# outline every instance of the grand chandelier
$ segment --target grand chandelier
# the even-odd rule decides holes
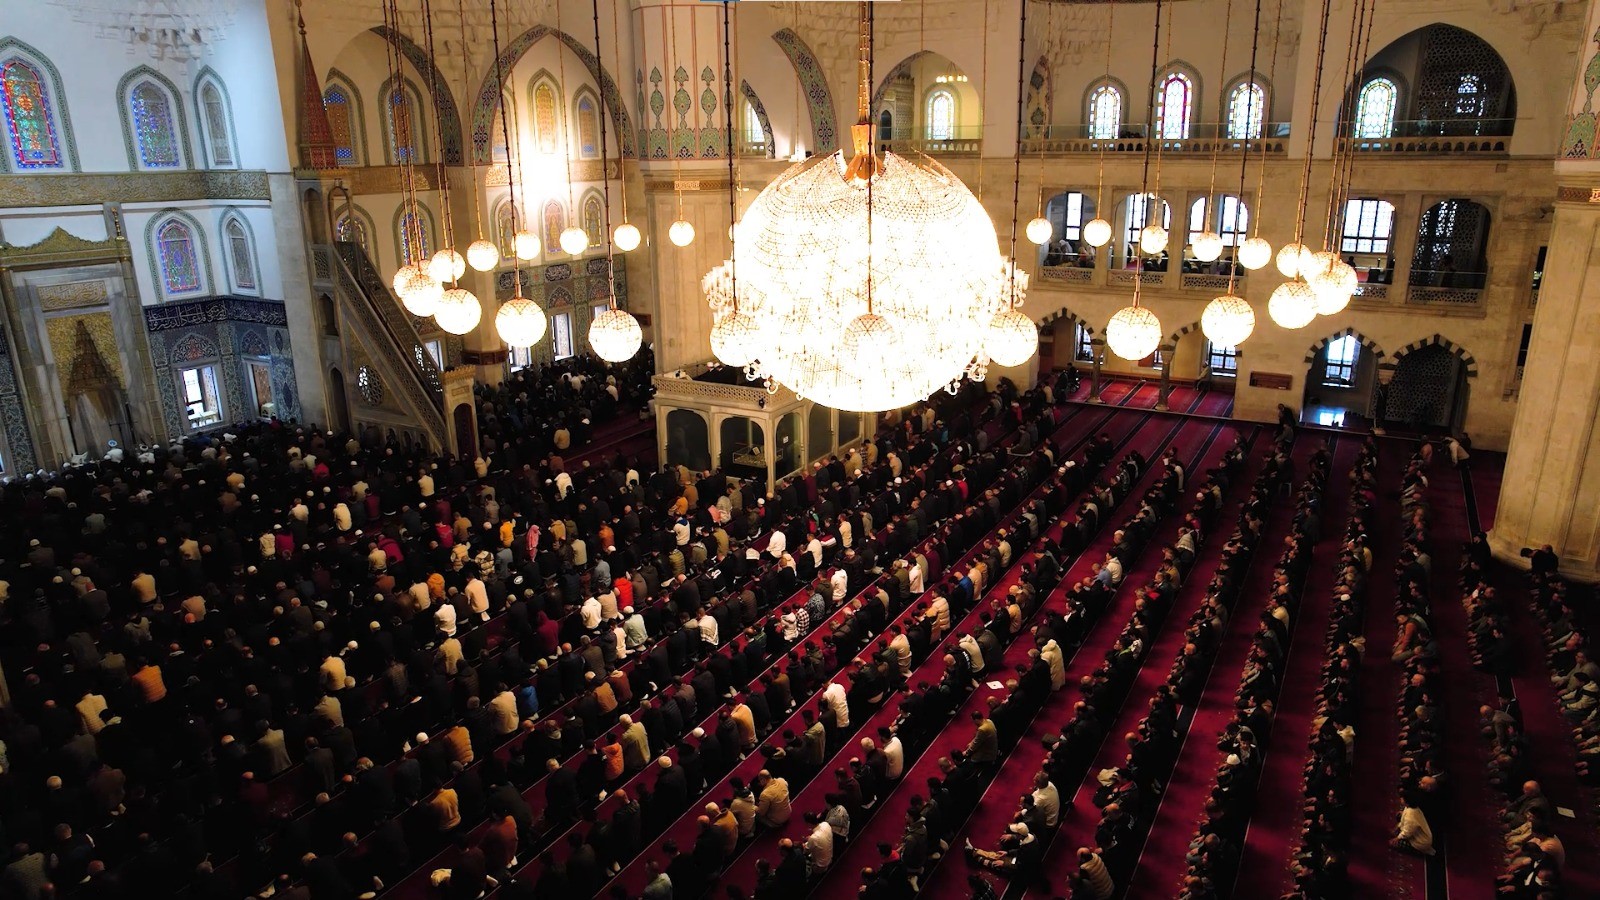
[[[837,152],[792,165],[758,195],[739,223],[733,256],[709,272],[702,283],[717,322],[737,312],[751,321],[737,327],[740,355],[749,358],[746,374],[791,388],[796,394],[840,410],[877,412],[906,406],[965,376],[980,374],[989,362],[982,343],[995,316],[1014,307],[1026,290],[1027,276],[1000,252],[995,228],[987,212],[957,176],[930,158],[873,153],[874,128],[869,110],[870,15],[863,2],[859,123],[852,128],[853,158]]]

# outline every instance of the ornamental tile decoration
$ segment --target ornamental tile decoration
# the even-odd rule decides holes
[[[268,176],[265,171],[220,170],[192,171],[81,174],[79,173],[0,175],[0,206],[99,205],[103,203],[170,202],[199,199],[270,200]]]
[[[635,155],[633,127],[617,83],[596,57],[593,50],[566,33],[540,23],[512,39],[489,70],[474,99],[471,119],[473,160],[480,163],[492,162],[492,135],[498,133],[498,107],[503,93],[499,72],[512,72],[518,60],[537,42],[547,36],[554,36],[575,53],[599,85],[604,107],[610,112],[622,156],[631,157]]]
[[[838,129],[833,99],[822,69],[810,47],[789,27],[774,33],[773,38],[789,57],[804,91],[812,128],[812,148],[817,154],[833,152],[837,148]]]
[[[6,444],[16,471],[25,472],[34,470],[37,466],[36,456],[9,344],[4,331],[0,328],[0,428],[4,429]]]
[[[102,278],[68,283],[36,286],[35,291],[40,307],[43,311],[50,312],[89,306],[101,305],[109,301],[105,282]]]
[[[425,76],[424,80],[433,86],[434,108],[437,112],[439,130],[442,134],[441,156],[445,165],[462,165],[464,162],[460,116],[444,75],[436,69],[430,57],[406,35],[383,25],[371,27],[370,31],[392,44]]]
[[[143,307],[147,332],[154,333],[228,321],[283,327],[287,327],[286,305],[279,301],[229,296],[218,296]]]

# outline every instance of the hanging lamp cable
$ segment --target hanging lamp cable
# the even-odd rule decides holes
[[[1022,159],[1021,145],[1024,138],[1023,128],[1025,103],[1023,90],[1025,82],[1027,23],[1029,0],[1021,0],[1019,31],[1017,74],[1016,134],[1018,152],[1014,154],[1013,193],[1011,208],[1010,267],[1014,270],[1016,266],[1020,191],[1020,174]],[[1015,309],[1019,303],[1016,294],[1016,277],[1008,277],[1010,295],[1009,308]]]
[[[1240,267],[1238,256],[1244,230],[1240,227],[1239,218],[1244,211],[1244,195],[1251,146],[1253,142],[1249,134],[1250,106],[1254,104],[1254,88],[1258,86],[1256,65],[1259,46],[1262,0],[1255,0],[1252,33],[1249,82],[1250,92],[1247,98],[1246,123],[1246,133],[1242,142],[1242,151],[1239,172],[1239,192],[1234,209],[1232,233],[1233,237],[1234,256],[1229,266],[1228,296],[1234,294]],[[1266,117],[1266,94],[1263,90],[1260,114],[1260,131],[1255,141],[1265,135]],[[1260,212],[1259,193],[1256,198],[1258,220]]]
[[[517,181],[512,168],[512,149],[507,107],[515,104],[507,97],[505,61],[502,55],[498,26],[498,0],[489,0],[492,38],[495,60],[496,88],[500,98],[499,113],[501,135],[506,147],[506,154],[508,190],[508,202],[512,219],[511,256],[513,263],[513,297],[521,296],[521,258],[516,252],[516,236],[523,228],[517,202]],[[503,234],[496,237],[504,240]]]
[[[1155,128],[1155,99],[1160,53],[1161,19],[1163,0],[1155,0],[1154,34],[1152,44],[1149,101],[1147,111],[1147,132],[1153,132]],[[1153,134],[1147,133],[1144,148],[1142,167],[1140,199],[1144,214],[1143,219],[1147,224],[1150,211],[1149,180]],[[1144,267],[1143,260],[1136,260],[1134,275],[1134,291],[1132,305],[1137,308],[1140,304]]]

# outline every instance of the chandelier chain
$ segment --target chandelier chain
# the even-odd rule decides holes
[[[1021,169],[1025,100],[1024,92],[1026,55],[1027,23],[1029,0],[1021,0],[1019,31],[1017,74],[1016,133],[1018,151],[1014,156],[1013,193],[1011,208],[1010,256],[1014,266],[1017,254],[1017,241],[1020,195],[1020,173]],[[1010,308],[1016,308],[1016,280],[1010,279]]]
[[[520,214],[517,203],[517,180],[512,169],[512,149],[507,106],[514,106],[507,98],[505,66],[501,48],[498,26],[498,0],[490,0],[490,15],[492,42],[495,58],[496,88],[500,95],[499,116],[502,139],[506,146],[506,159],[508,178],[508,201],[512,217],[513,243],[511,255],[513,263],[513,296],[521,296],[521,257],[515,251],[515,235],[522,230]],[[496,234],[497,239],[503,239],[503,235]]]
[[[1097,178],[1096,215],[1104,218],[1103,195],[1105,163],[1107,147],[1111,140],[1100,140]],[[1116,0],[1112,0],[1108,3],[1107,44],[1105,70],[1105,81],[1109,86],[1111,75],[1112,52],[1114,45],[1114,29]],[[1054,4],[1051,8],[1053,16]]]
[[[1323,246],[1327,249],[1332,249],[1333,225],[1336,214],[1336,203],[1343,174],[1343,158],[1348,148],[1341,148],[1340,129],[1335,126],[1327,196],[1327,208],[1325,212]],[[1350,18],[1351,34],[1344,56],[1344,66],[1341,74],[1342,92],[1342,110],[1351,95],[1351,74],[1366,25],[1367,0],[1358,0],[1353,4]],[[1336,121],[1339,114],[1336,110]]]
[[[608,112],[605,97],[606,93],[602,88],[598,104],[599,140],[601,155],[601,167],[603,226],[603,233],[599,236],[606,246],[608,306],[614,311],[617,307],[614,273],[615,247],[612,238],[611,220],[608,133],[607,128]],[[600,61],[604,58],[602,54],[599,0],[591,0],[595,50],[596,71],[600,71]]]
[[[429,88],[434,108],[432,117],[434,125],[436,154],[436,169],[439,186],[441,212],[444,228],[444,249],[454,249],[453,218],[445,159],[442,124],[438,103],[439,91],[437,62],[431,62],[429,66]],[[437,60],[435,45],[431,0],[422,0],[422,5],[426,50],[430,61]],[[458,283],[458,279],[453,278],[451,283]],[[412,127],[408,117],[408,129]]]
[[[1330,0],[1321,0],[1321,21],[1316,55],[1308,134],[1299,193],[1295,238],[1295,243],[1302,243],[1310,182],[1310,177],[1318,120],[1323,72],[1331,4]]]
[[[471,42],[468,37],[467,24],[463,0],[457,0],[457,12],[460,23],[463,59],[462,88],[462,96],[464,100],[470,98],[470,81],[472,70]],[[483,239],[483,224],[480,186],[478,182],[478,168],[476,154],[467,153],[472,185],[471,195],[474,221],[477,239]]]
[[[733,139],[734,126],[733,99],[733,53],[731,39],[731,16],[729,0],[722,0],[722,10],[725,102],[725,123],[727,135],[728,207],[730,220],[729,233],[729,264],[733,303],[733,312],[738,312],[737,247],[737,196],[735,151]]]
[[[1283,9],[1286,0],[1278,0],[1275,4],[1275,14],[1273,30],[1273,44],[1270,59],[1267,82],[1268,94],[1263,104],[1263,138],[1267,122],[1271,99],[1275,98],[1277,60],[1280,40]],[[1258,209],[1252,228],[1252,237],[1259,237],[1265,182],[1267,167],[1267,155],[1263,149],[1258,167],[1257,189],[1255,196]]]
[[[1246,133],[1244,137],[1239,172],[1239,195],[1234,210],[1233,230],[1234,236],[1234,259],[1229,268],[1228,294],[1233,296],[1240,266],[1239,260],[1242,231],[1239,226],[1239,218],[1244,208],[1245,189],[1251,144],[1248,126],[1249,113],[1247,108],[1246,119]],[[1250,85],[1253,89],[1257,85],[1257,54],[1259,46],[1262,0],[1255,0],[1254,5],[1250,62]],[[1267,93],[1262,91],[1261,136],[1264,137],[1267,119]],[[1256,218],[1258,223],[1261,215],[1261,202],[1259,192],[1255,198],[1257,209]],[[1253,90],[1246,103],[1253,103]]]
[[[1150,212],[1149,178],[1155,117],[1156,91],[1160,60],[1161,15],[1164,0],[1155,0],[1154,31],[1152,45],[1149,99],[1147,110],[1147,135],[1144,146],[1141,181],[1141,204],[1144,208],[1144,221],[1148,224]],[[1134,290],[1132,304],[1136,308],[1140,304],[1144,265],[1142,260],[1137,260],[1134,272]]]
[[[1206,218],[1201,231],[1210,231],[1211,210],[1210,204],[1214,203],[1219,153],[1223,138],[1226,134],[1226,87],[1228,75],[1227,63],[1231,39],[1231,20],[1234,0],[1227,0],[1225,7],[1224,28],[1219,70],[1219,85],[1224,88],[1222,106],[1219,110],[1217,129],[1220,133],[1214,135],[1210,166],[1210,182],[1206,198]],[[1248,143],[1248,97],[1247,100],[1246,129],[1245,140]]]

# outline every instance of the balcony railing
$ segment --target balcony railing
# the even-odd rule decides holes
[[[932,155],[937,154],[949,155],[966,154],[975,155],[980,152],[982,140],[981,129],[977,127],[956,127],[936,133],[926,129],[897,128],[887,133],[880,131],[876,136],[880,148],[898,152],[915,151]]]
[[[1358,299],[1370,301],[1385,301],[1388,297],[1390,285],[1381,283],[1360,283],[1354,296]]]
[[[1025,152],[1062,153],[1143,153],[1147,144],[1168,153],[1240,153],[1248,149],[1250,153],[1283,153],[1289,133],[1289,122],[1269,122],[1257,138],[1230,137],[1227,123],[1193,123],[1180,134],[1173,132],[1157,136],[1153,145],[1149,139],[1151,130],[1146,123],[1123,123],[1115,137],[1100,137],[1093,135],[1086,124],[1047,127],[1043,132],[1024,139],[1022,145]]]
[[[1480,307],[1482,302],[1482,288],[1435,287],[1416,285],[1410,285],[1407,292],[1407,302],[1411,304],[1437,306],[1466,309],[1475,309]]]
[[[1091,267],[1085,267],[1069,265],[1047,265],[1042,267],[1040,271],[1040,280],[1076,284],[1092,284],[1095,270]]]
[[[1440,155],[1447,154],[1504,154],[1516,120],[1496,118],[1464,118],[1445,120],[1407,120],[1395,122],[1388,135],[1371,137],[1353,137],[1348,134],[1350,127],[1343,128],[1338,139],[1340,149],[1366,153],[1418,154]]]

